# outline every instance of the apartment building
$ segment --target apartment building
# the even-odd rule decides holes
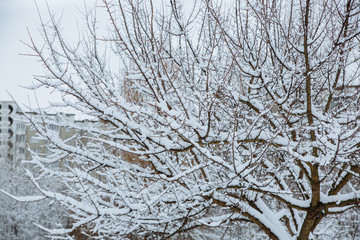
[[[31,154],[30,150],[36,153],[45,155],[50,153],[47,147],[47,140],[41,139],[34,128],[31,123],[31,119],[39,119],[40,116],[34,112],[27,112],[24,114],[16,103],[12,101],[0,101],[0,157],[3,157],[12,161],[16,164],[18,161],[31,158]],[[61,139],[67,139],[73,136],[76,132],[73,128],[60,126],[56,124],[61,118],[65,118],[69,125],[74,124],[86,124],[90,121],[75,121],[75,114],[63,113],[59,114],[46,114],[46,117],[52,119],[52,124],[48,124],[48,128],[56,132]]]
[[[4,157],[10,160],[14,160],[18,157],[24,157],[26,150],[26,125],[27,121],[24,115],[16,103],[11,101],[0,101],[0,157]]]

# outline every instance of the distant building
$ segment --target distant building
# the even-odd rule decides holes
[[[28,119],[28,123],[26,126],[25,140],[27,147],[25,153],[25,159],[31,159],[31,153],[29,149],[35,153],[42,155],[50,154],[51,153],[47,147],[48,141],[43,139],[38,136],[36,129],[32,125]],[[60,126],[56,123],[60,122],[60,117],[65,117],[66,121],[70,124],[74,124],[75,120],[75,114],[65,114],[46,114],[46,117],[51,119],[54,121],[46,127],[51,130],[55,132],[61,139],[67,139],[71,137],[76,133],[74,129],[70,127],[66,127]],[[36,113],[26,113],[30,119],[35,119],[40,116]]]
[[[26,124],[27,122],[25,117],[16,103],[11,101],[0,101],[0,157],[6,157],[11,160],[13,160],[18,157],[24,157],[26,149]]]
[[[20,160],[27,159],[31,159],[31,154],[30,150],[37,154],[44,155],[51,153],[47,147],[48,141],[43,139],[37,135],[37,132],[31,124],[31,119],[39,119],[39,115],[34,112],[28,112],[24,114],[16,103],[12,101],[0,101],[0,157],[5,157],[14,163],[14,164]],[[65,118],[69,125],[77,124],[78,125],[85,125],[92,121],[75,121],[75,114],[61,113],[59,114],[46,114],[46,117],[52,120],[52,123],[47,126],[50,130],[55,131],[61,139],[67,139],[73,136],[77,133],[73,128],[60,126],[56,123],[60,122],[60,118]],[[73,140],[70,144],[76,144]]]

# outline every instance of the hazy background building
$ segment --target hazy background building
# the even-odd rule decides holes
[[[0,156],[8,159],[11,161],[25,157],[26,147],[26,128],[27,120],[16,103],[11,101],[0,101]]]
[[[47,146],[48,141],[38,136],[37,131],[30,122],[32,121],[40,119],[40,115],[34,112],[28,112],[24,113],[16,103],[12,101],[0,101],[0,157],[4,157],[15,164],[22,160],[31,158],[31,151],[38,154],[51,154]],[[55,132],[62,139],[69,139],[77,132],[70,126],[75,124],[84,126],[92,121],[82,120],[75,120],[75,114],[71,113],[50,113],[45,116],[52,119],[52,123],[47,126],[48,129]],[[60,118],[65,118],[69,125],[69,127],[60,126],[56,123],[60,121]],[[76,144],[73,139],[70,143]]]

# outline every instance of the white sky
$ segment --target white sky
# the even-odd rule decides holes
[[[36,105],[34,96],[34,92],[21,88],[20,86],[32,85],[33,75],[39,74],[43,71],[40,64],[35,58],[22,56],[19,54],[32,53],[21,41],[29,42],[29,38],[27,32],[27,27],[36,40],[40,41],[38,30],[40,23],[34,0],[0,0],[0,100],[11,100],[7,90],[20,105],[24,104],[28,105],[30,99],[32,106]],[[51,10],[59,17],[63,12],[62,22],[62,26],[66,29],[77,31],[76,26],[77,17],[81,22],[81,16],[78,9],[82,9],[84,0],[47,0]],[[46,106],[48,101],[53,101],[59,98],[44,90],[36,93],[40,106]],[[42,14],[47,19],[47,9],[45,0],[36,0]]]
[[[29,43],[30,40],[27,31],[27,27],[36,43],[43,43],[38,30],[40,27],[40,22],[36,7],[35,1],[36,1],[43,19],[48,19],[48,15],[46,2],[48,2],[51,10],[55,15],[57,20],[61,15],[61,26],[65,33],[65,39],[69,36],[78,38],[78,25],[83,25],[84,21],[81,11],[83,11],[85,2],[89,8],[93,6],[96,0],[0,0],[0,101],[5,100],[11,100],[11,96],[19,103],[20,107],[29,106],[36,109],[37,103],[35,99],[38,100],[39,106],[43,107],[47,106],[49,101],[52,102],[60,101],[60,96],[45,90],[33,92],[20,86],[29,86],[34,82],[33,75],[42,75],[43,69],[35,57],[31,57],[20,55],[32,53],[30,49],[21,42],[22,41]],[[107,16],[99,14],[97,19],[107,22]],[[187,4],[183,6],[186,8],[192,8],[192,0],[188,0]],[[165,0],[154,0],[155,4],[159,6]]]

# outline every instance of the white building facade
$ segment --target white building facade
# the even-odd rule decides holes
[[[0,157],[4,157],[10,160],[14,161],[25,157],[26,147],[26,125],[27,121],[25,117],[16,103],[11,101],[0,101]]]

